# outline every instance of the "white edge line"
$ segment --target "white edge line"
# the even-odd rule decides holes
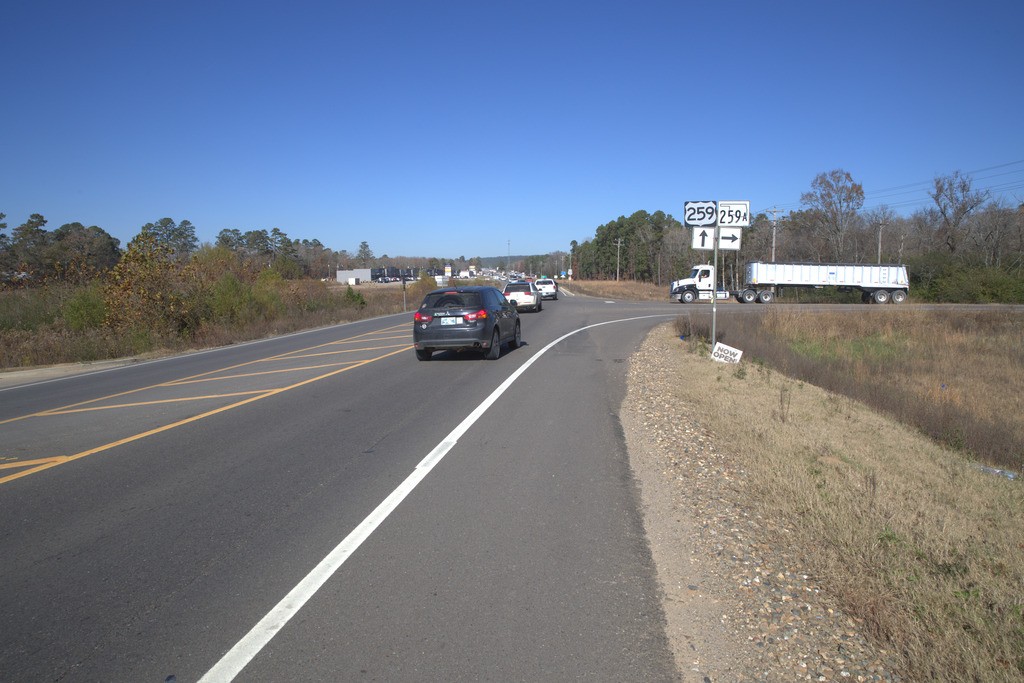
[[[525,362],[505,380],[418,464],[410,475],[388,496],[266,615],[208,671],[199,679],[199,683],[226,683],[233,680],[242,670],[309,600],[319,589],[418,485],[456,444],[458,440],[515,381],[535,362],[550,349],[570,336],[588,329],[610,324],[657,317],[670,317],[675,314],[657,314],[600,322],[571,331],[549,343]]]

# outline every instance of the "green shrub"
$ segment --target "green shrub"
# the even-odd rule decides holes
[[[910,293],[918,300],[925,300],[954,303],[1024,303],[1024,275],[989,266],[955,262],[949,253],[933,252],[907,262],[911,282]]]
[[[210,311],[214,322],[226,322],[230,324],[246,323],[257,317],[259,305],[254,296],[252,288],[244,283],[232,272],[225,272],[213,286],[210,295]]]
[[[352,286],[348,286],[344,298],[345,304],[351,307],[363,308],[368,304],[361,293],[355,291]]]
[[[283,314],[286,308],[279,289],[285,282],[278,272],[270,270],[263,270],[258,274],[253,291],[253,296],[257,306],[258,313],[263,319],[268,320],[275,318]]]
[[[97,281],[75,291],[64,303],[61,314],[68,328],[76,332],[97,329],[102,327],[106,314],[106,306],[104,293],[101,284]]]

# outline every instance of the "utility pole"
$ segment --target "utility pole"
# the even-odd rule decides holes
[[[889,224],[883,220],[878,222],[878,260],[877,262],[880,266],[881,262],[881,243],[882,231],[883,227],[887,226]]]
[[[772,238],[771,261],[775,263],[776,241],[776,230],[777,222],[776,215],[780,211],[775,207],[769,210],[767,212],[772,214]]]
[[[617,251],[616,268],[616,281],[619,281],[619,272],[620,252],[622,243],[622,239],[620,238],[616,240]]]

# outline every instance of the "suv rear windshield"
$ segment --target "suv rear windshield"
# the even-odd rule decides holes
[[[505,288],[504,292],[531,292],[531,288],[529,283],[522,283],[520,284],[508,284]]]
[[[463,292],[450,291],[428,294],[420,308],[482,308],[481,295],[477,292]]]

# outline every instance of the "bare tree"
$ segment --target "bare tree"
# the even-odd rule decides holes
[[[854,182],[850,173],[840,169],[819,174],[812,183],[812,191],[801,194],[801,203],[816,212],[818,220],[816,227],[827,240],[831,247],[834,259],[840,262],[844,256],[844,242],[847,232],[854,226],[864,201],[863,186]]]
[[[866,230],[872,231],[877,238],[877,263],[882,263],[883,241],[883,237],[893,234],[889,229],[893,227],[896,222],[896,214],[885,204],[865,212],[863,217]]]
[[[825,220],[820,211],[816,209],[790,212],[783,223],[786,239],[779,242],[777,260],[785,261],[790,260],[820,262],[826,259],[829,245],[820,228],[824,224]]]
[[[977,216],[977,228],[972,234],[972,241],[980,253],[985,266],[1002,267],[1004,255],[1012,238],[1019,219],[1019,213],[1009,208],[1004,202],[997,200],[988,205]]]
[[[971,190],[972,178],[956,170],[951,176],[939,176],[934,179],[934,191],[928,193],[935,203],[942,220],[941,235],[948,249],[954,254],[962,247],[964,240],[968,238],[972,227],[972,222],[968,220],[971,214],[988,199],[988,191]]]

